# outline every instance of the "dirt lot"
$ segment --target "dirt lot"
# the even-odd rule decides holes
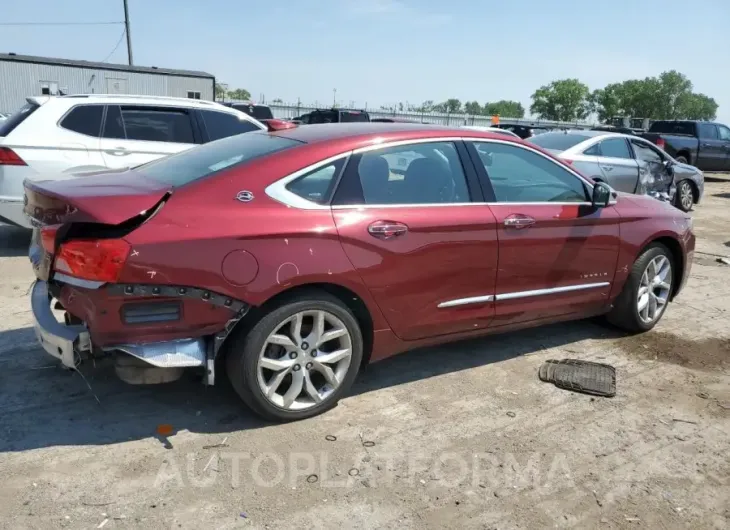
[[[2,227],[0,306],[0,528],[201,528],[270,528],[291,527],[322,528],[730,528],[730,267],[716,262],[716,255],[730,256],[730,180],[708,182],[704,203],[695,210],[698,252],[689,285],[654,332],[627,338],[595,322],[580,322],[412,352],[371,367],[340,406],[322,417],[286,426],[259,423],[225,388],[205,388],[190,379],[159,387],[130,387],[118,381],[108,365],[82,366],[91,391],[80,375],[62,370],[34,344],[26,293],[32,277],[24,252],[27,240],[23,233]],[[537,379],[537,369],[545,359],[565,357],[602,360],[618,367],[618,395],[611,400],[562,391]],[[167,439],[155,433],[161,423],[173,426]]]

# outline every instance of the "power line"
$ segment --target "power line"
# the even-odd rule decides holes
[[[114,22],[110,21],[108,22],[13,22],[7,23],[0,22],[0,26],[74,26],[97,25],[113,25],[124,24],[123,21]]]
[[[119,39],[111,52],[107,55],[105,59],[100,62],[106,62],[116,51],[120,45],[126,33],[126,29],[124,30],[123,30],[119,38]]]

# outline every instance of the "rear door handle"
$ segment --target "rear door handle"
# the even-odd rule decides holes
[[[400,222],[388,221],[376,221],[368,226],[368,231],[370,235],[379,239],[387,240],[406,234],[408,231],[408,226]]]
[[[115,148],[104,151],[110,154],[119,156],[123,156],[129,154],[129,152],[126,148],[122,147],[115,147]]]
[[[535,219],[526,215],[520,214],[512,214],[504,219],[503,223],[505,227],[509,228],[522,229],[529,227],[535,223]]]

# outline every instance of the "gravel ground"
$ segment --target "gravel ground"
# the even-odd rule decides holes
[[[730,256],[730,181],[719,178],[707,183],[705,200],[695,211],[698,250],[689,285],[653,332],[628,338],[594,321],[576,322],[411,352],[370,367],[339,407],[321,417],[289,425],[269,425],[254,418],[226,388],[206,388],[187,378],[166,386],[132,387],[118,381],[108,363],[82,366],[84,376],[61,369],[35,345],[26,293],[33,276],[24,253],[28,237],[21,231],[0,227],[0,470],[0,528],[201,528],[279,528],[284,526],[314,528],[729,528],[730,520],[730,267],[716,262],[717,255]],[[546,359],[567,357],[598,360],[618,367],[618,394],[609,400],[568,392],[538,381],[537,368]],[[157,435],[159,425],[169,425],[170,435]]]

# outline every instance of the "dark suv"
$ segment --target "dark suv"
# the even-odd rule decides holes
[[[266,120],[275,118],[269,106],[250,102],[221,102],[221,104],[243,112],[250,116],[251,116],[258,120]]]
[[[367,122],[371,121],[368,113],[364,110],[342,109],[318,109],[294,119],[304,124],[340,123],[363,122]]]

